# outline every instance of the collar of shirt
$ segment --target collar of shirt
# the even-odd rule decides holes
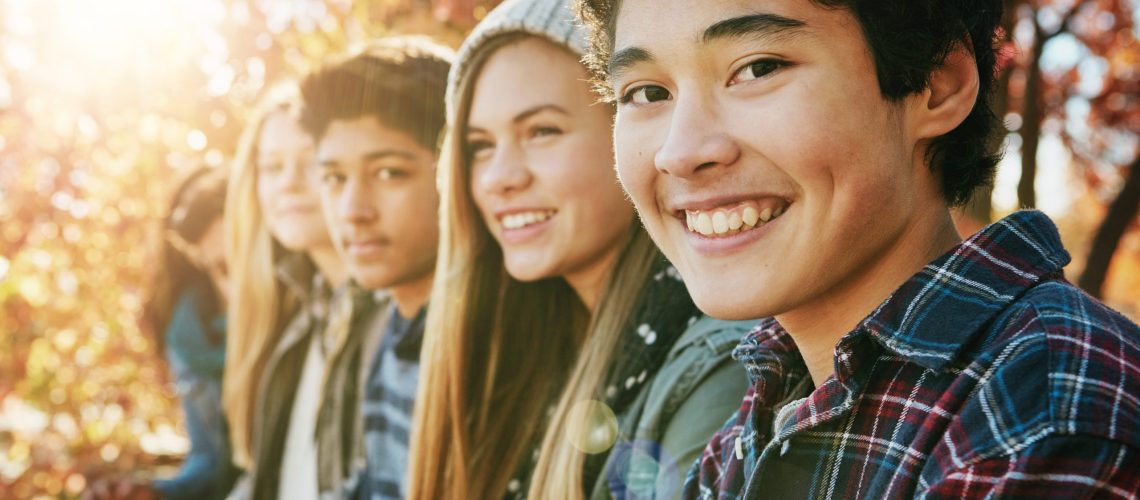
[[[419,360],[420,350],[422,344],[427,305],[420,308],[416,315],[411,318],[406,318],[401,315],[394,302],[390,306],[389,319],[386,333],[382,341],[384,349],[391,348],[398,358],[405,360]]]
[[[1063,248],[1057,229],[1045,215],[1036,211],[1020,211],[1001,220],[969,238],[924,268],[900,287],[852,331],[842,338],[835,349],[836,375],[823,383],[806,402],[805,414],[787,421],[789,428],[779,430],[779,434],[787,435],[843,413],[860,391],[863,376],[884,350],[934,371],[943,370],[985,330],[984,326],[1019,296],[1044,279],[1059,275],[1070,257]],[[763,321],[734,351],[734,357],[744,364],[754,385],[757,411],[750,427],[764,441],[776,408],[772,403],[796,400],[811,392],[810,378],[803,360],[790,335],[772,318]]]

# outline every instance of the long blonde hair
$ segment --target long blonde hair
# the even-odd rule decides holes
[[[428,314],[411,447],[408,496],[414,499],[499,498],[506,492],[509,479],[544,430],[550,399],[544,395],[591,393],[600,385],[615,357],[614,351],[659,253],[637,221],[631,221],[631,229],[593,317],[566,281],[558,277],[526,283],[510,278],[504,267],[502,252],[479,213],[470,195],[470,172],[466,155],[465,132],[476,75],[491,53],[528,35],[504,35],[495,39],[469,63],[473,65],[457,88],[458,104],[449,122],[440,157],[438,182],[441,196],[441,240],[435,282]],[[563,442],[547,437],[543,455],[555,453]],[[563,417],[554,415],[555,427],[562,426]],[[580,472],[564,471],[567,477],[581,477]],[[587,356],[580,356],[584,343]]]
[[[225,211],[225,226],[228,262],[230,267],[230,306],[228,317],[227,349],[223,382],[223,402],[236,464],[244,468],[252,466],[253,415],[256,395],[266,360],[276,343],[282,319],[290,316],[296,306],[286,296],[285,290],[276,275],[276,265],[285,252],[270,234],[258,200],[256,160],[259,136],[264,123],[269,116],[279,112],[296,113],[299,106],[298,92],[294,84],[288,83],[273,88],[257,107],[244,130],[235,156],[228,187]]]

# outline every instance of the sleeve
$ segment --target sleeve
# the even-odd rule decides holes
[[[169,350],[188,369],[199,375],[220,376],[224,367],[224,345],[212,345],[206,338],[207,325],[202,324],[197,314],[198,303],[193,294],[188,292],[183,294],[179,300],[165,335]]]
[[[708,446],[710,441],[725,424],[725,419],[734,416],[749,385],[746,373],[738,363],[728,359],[695,388],[688,399],[680,405],[662,434],[662,446],[673,458],[681,469],[678,474],[684,474],[686,467],[694,462]],[[677,485],[668,489],[677,492],[684,477],[680,476],[674,479]]]
[[[928,498],[1135,498],[1140,497],[1140,449],[1115,441],[1097,437],[1077,435],[1047,437],[1020,451],[966,464],[947,471],[938,471],[933,481],[920,483],[918,496]]]
[[[732,498],[732,492],[742,491],[745,477],[741,470],[742,462],[741,457],[736,456],[738,440],[745,427],[746,421],[751,412],[751,402],[754,398],[755,388],[751,386],[745,392],[744,403],[711,438],[689,470],[682,491],[682,499],[709,499]]]

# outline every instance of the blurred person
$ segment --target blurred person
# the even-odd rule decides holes
[[[710,435],[733,413],[748,380],[728,354],[753,322],[728,323],[701,316],[675,272],[643,231],[614,174],[610,128],[614,108],[596,102],[579,59],[586,45],[564,0],[509,0],[490,13],[463,44],[450,76],[447,138],[441,154],[442,243],[424,348],[425,361],[413,428],[410,499],[670,497],[679,494],[685,468],[698,455]]]
[[[230,443],[222,407],[222,379],[226,349],[226,265],[223,240],[223,213],[226,192],[224,171],[198,166],[178,182],[169,207],[162,221],[161,234],[152,269],[151,288],[143,310],[142,327],[153,335],[158,351],[163,353],[173,373],[191,447],[175,477],[145,481],[123,478],[105,478],[94,481],[85,496],[89,498],[223,499],[238,474],[230,459]]]
[[[316,447],[313,437],[327,363],[332,346],[323,336],[333,319],[334,293],[345,280],[344,268],[328,236],[317,195],[309,174],[314,152],[313,140],[299,127],[299,94],[294,82],[273,87],[257,107],[241,138],[230,179],[226,212],[229,255],[232,269],[229,350],[224,389],[225,409],[232,433],[235,461],[247,471],[230,498],[315,498]]]
[[[320,180],[322,205],[333,242],[345,261],[352,288],[384,291],[391,304],[353,314],[351,329],[328,378],[337,385],[327,387],[318,431],[321,495],[349,494],[362,498],[405,498],[408,437],[417,386],[425,311],[433,277],[438,242],[436,172],[436,148],[445,122],[444,93],[452,52],[424,37],[393,37],[373,42],[360,51],[329,62],[305,78],[301,85],[304,108],[302,124],[317,142],[316,167]]]

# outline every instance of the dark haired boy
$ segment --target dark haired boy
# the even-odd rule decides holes
[[[318,430],[322,465],[348,477],[344,484],[321,484],[322,492],[340,490],[364,498],[404,498],[410,427],[417,382],[425,309],[433,278],[438,240],[438,196],[435,185],[436,147],[445,123],[444,94],[452,51],[420,37],[399,37],[380,40],[351,57],[322,67],[302,81],[302,126],[315,138],[322,205],[333,242],[343,258],[354,286],[370,290],[385,290],[392,305],[384,312],[376,346],[361,337],[356,354],[331,363],[342,368],[331,376],[350,378],[365,368],[365,380],[361,393],[325,394],[330,409],[322,408],[322,423],[338,431],[322,440]],[[354,463],[361,431],[355,428],[363,422],[363,466]]]
[[[768,317],[734,352],[754,381],[737,416],[714,438],[686,482],[687,498],[843,498],[1061,496],[1135,497],[1140,490],[1140,327],[1065,282],[1061,269],[1070,260],[1051,221],[1039,212],[1018,212],[960,242],[948,212],[991,178],[996,160],[984,147],[995,124],[986,104],[993,87],[994,35],[1003,8],[1000,0],[579,0],[580,13],[596,32],[591,60],[609,96],[618,102],[614,141],[618,172],[651,236],[680,271],[696,303],[711,316],[729,319]]]

